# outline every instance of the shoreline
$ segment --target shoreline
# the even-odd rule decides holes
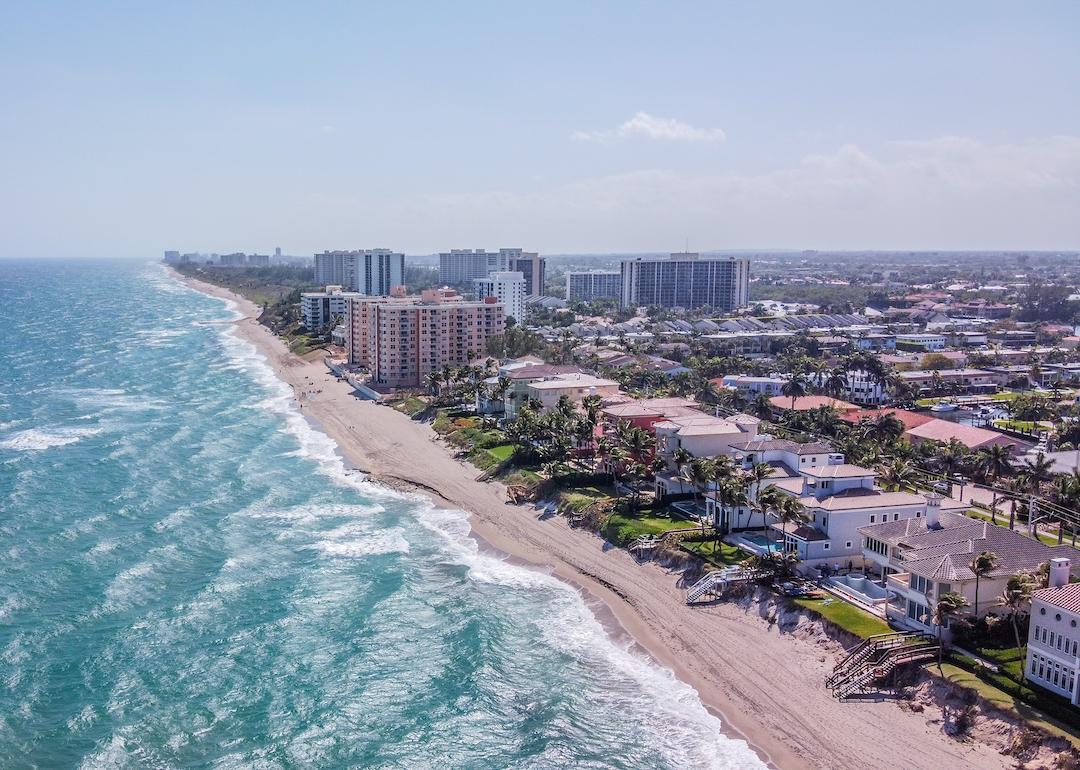
[[[304,416],[331,438],[347,463],[376,483],[421,494],[442,506],[466,511],[472,536],[481,548],[513,563],[550,574],[577,590],[609,635],[627,642],[694,689],[705,707],[720,720],[723,735],[746,743],[766,765],[777,768],[885,766],[904,756],[910,767],[1008,767],[1007,759],[985,744],[960,743],[944,735],[936,721],[900,710],[894,703],[840,704],[822,686],[838,646],[810,633],[781,630],[775,620],[732,602],[694,608],[684,605],[676,574],[652,562],[638,563],[624,550],[610,547],[596,534],[571,529],[562,516],[539,520],[532,508],[508,504],[502,484],[476,481],[477,469],[453,458],[428,426],[389,408],[357,399],[347,383],[338,382],[319,357],[309,361],[290,353],[280,339],[256,321],[259,310],[253,303],[227,289],[191,278],[169,268],[169,274],[193,290],[234,303],[242,316],[233,323],[241,337],[255,346],[279,378],[291,386]]]

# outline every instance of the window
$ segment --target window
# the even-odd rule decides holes
[[[869,523],[872,524],[876,523],[876,516],[874,515],[870,515],[869,519]]]
[[[852,541],[846,541],[846,543],[845,548],[849,549],[852,548]]]
[[[823,546],[823,550],[827,551],[830,550],[830,543],[826,542]]]

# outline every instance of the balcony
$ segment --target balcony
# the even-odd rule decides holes
[[[910,589],[910,573],[905,572],[903,573],[897,573],[888,575],[886,581],[886,587],[895,590],[902,591],[906,591]]]

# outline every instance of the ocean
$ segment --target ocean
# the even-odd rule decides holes
[[[577,593],[553,578],[477,551],[463,512],[438,510],[422,499],[384,489],[347,470],[329,438],[307,423],[255,348],[233,335],[227,304],[181,286],[158,264],[131,261],[13,261],[0,261],[0,768],[746,768],[763,766],[744,742],[728,738],[691,688],[606,633]]]

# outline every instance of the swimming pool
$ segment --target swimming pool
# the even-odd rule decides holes
[[[747,534],[743,533],[739,537],[762,552],[778,552],[782,551],[782,545],[779,541],[770,540],[767,535],[760,533]]]

